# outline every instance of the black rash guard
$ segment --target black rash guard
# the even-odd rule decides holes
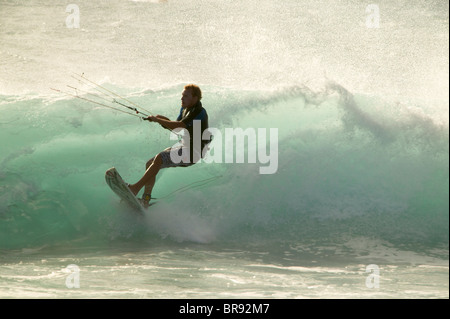
[[[195,145],[193,141],[194,135],[193,131],[194,125],[194,120],[198,120],[201,121],[201,131],[200,138],[202,137],[204,132],[209,128],[208,119],[208,115],[206,111],[202,106],[202,104],[200,101],[192,107],[187,109],[181,107],[177,121],[181,121],[186,125],[186,129],[189,133],[190,141],[190,152],[191,162],[193,162],[194,147]],[[201,150],[196,150],[203,158],[203,150],[205,146],[211,142],[210,138],[207,140],[200,140]]]

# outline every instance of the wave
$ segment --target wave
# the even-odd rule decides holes
[[[200,163],[188,169],[167,169],[159,173],[154,195],[161,197],[192,182],[220,175],[224,177],[202,188],[190,189],[153,206],[146,218],[142,221],[126,211],[104,182],[104,171],[114,165],[126,180],[131,182],[139,178],[148,159],[161,150],[173,144],[167,132],[147,122],[72,98],[0,96],[1,132],[2,150],[0,160],[0,249],[19,249],[66,242],[80,242],[91,245],[104,245],[113,240],[132,240],[143,241],[166,240],[201,242],[277,241],[296,242],[367,236],[401,244],[448,245],[449,174],[448,169],[448,123],[422,105],[385,101],[382,97],[353,94],[337,83],[329,82],[320,90],[298,85],[275,91],[254,91],[205,86],[203,103],[209,113],[210,125],[223,132],[227,127],[256,128],[278,128],[278,169],[275,174],[259,175],[259,163]],[[182,85],[153,90],[134,91],[109,85],[110,89],[125,95],[139,105],[150,106],[153,113],[176,117]]]

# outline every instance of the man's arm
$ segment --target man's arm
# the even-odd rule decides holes
[[[172,121],[167,118],[163,116],[158,115],[156,116],[150,116],[146,119],[152,122],[156,122],[165,128],[172,130],[176,129],[177,128],[186,128],[186,124],[180,121]]]
[[[164,116],[160,115],[156,115],[157,118],[168,120],[170,121],[170,119]]]

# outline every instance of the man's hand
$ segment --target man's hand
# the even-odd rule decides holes
[[[148,116],[148,117],[144,119],[150,122],[156,122],[157,117],[155,116]]]

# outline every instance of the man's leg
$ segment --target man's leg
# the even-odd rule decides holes
[[[144,194],[151,194],[151,192],[155,183],[155,179],[161,167],[162,163],[161,155],[159,154],[153,158],[153,162],[151,159],[146,165],[147,169],[143,177],[135,184],[129,186],[130,190],[136,195],[138,194],[141,189],[145,186]]]

